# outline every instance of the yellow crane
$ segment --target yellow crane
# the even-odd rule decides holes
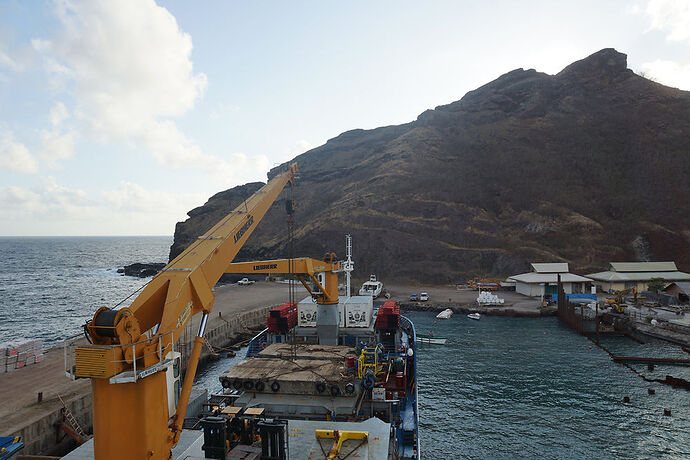
[[[147,459],[166,460],[170,458],[171,450],[178,442],[202,346],[206,323],[214,302],[213,287],[286,185],[293,183],[298,164],[292,164],[225,217],[160,271],[129,306],[117,310],[106,307],[100,308],[85,328],[91,344],[77,347],[74,352],[75,363],[73,373],[78,378],[92,378],[94,450],[96,460]],[[202,313],[199,331],[195,339],[174,415],[169,414],[166,370],[172,363],[169,357],[189,320],[198,313]]]
[[[335,260],[335,253],[327,253],[323,260],[308,258],[266,260],[255,262],[239,262],[229,264],[225,273],[262,274],[295,274],[300,281],[318,304],[326,305],[338,304],[338,273],[342,271],[342,262]],[[313,286],[308,285],[307,278],[313,282]]]
[[[234,273],[291,274],[296,275],[318,305],[316,318],[319,343],[323,345],[338,345],[339,317],[340,312],[338,302],[338,273],[343,271],[342,261],[336,261],[334,253],[327,253],[323,260],[304,258],[269,260],[257,262],[248,262],[230,263],[226,270],[227,273]],[[309,280],[313,283],[311,286]]]

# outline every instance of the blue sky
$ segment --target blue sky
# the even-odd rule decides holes
[[[202,204],[212,194],[238,184],[264,179],[269,168],[350,129],[405,123],[427,109],[460,99],[465,93],[515,68],[532,68],[552,74],[602,48],[613,47],[628,55],[628,67],[668,85],[690,90],[690,2],[682,0],[537,2],[501,1],[262,2],[133,0],[28,2],[11,0],[0,2],[0,235],[118,235],[173,234],[175,222],[186,219],[186,211]]]

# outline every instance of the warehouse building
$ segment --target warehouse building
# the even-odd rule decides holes
[[[667,282],[684,281],[690,281],[690,274],[678,271],[675,262],[610,262],[608,271],[589,274],[586,276],[592,279],[600,290],[606,292],[613,292],[637,287],[638,292],[646,291],[650,280],[654,278],[660,278]]]
[[[508,279],[515,281],[515,288],[516,292],[527,296],[538,297],[553,294],[557,294],[557,283],[559,274],[565,294],[582,293],[588,293],[592,280],[575,274],[569,273],[568,263],[531,263],[531,272],[512,276]]]

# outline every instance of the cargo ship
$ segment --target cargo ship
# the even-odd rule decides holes
[[[203,449],[207,458],[222,458],[230,443],[229,457],[284,459],[360,458],[373,460],[420,459],[418,428],[419,415],[416,376],[416,343],[414,323],[401,314],[397,303],[389,300],[375,311],[372,296],[354,296],[342,299],[335,305],[318,305],[309,296],[298,303],[287,303],[270,311],[265,329],[251,340],[244,360],[219,376],[224,392],[217,400],[216,413],[201,420],[204,431]]]

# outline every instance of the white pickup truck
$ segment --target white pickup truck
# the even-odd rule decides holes
[[[255,281],[251,280],[250,280],[247,278],[243,278],[236,283],[239,285],[251,285],[255,283]]]

